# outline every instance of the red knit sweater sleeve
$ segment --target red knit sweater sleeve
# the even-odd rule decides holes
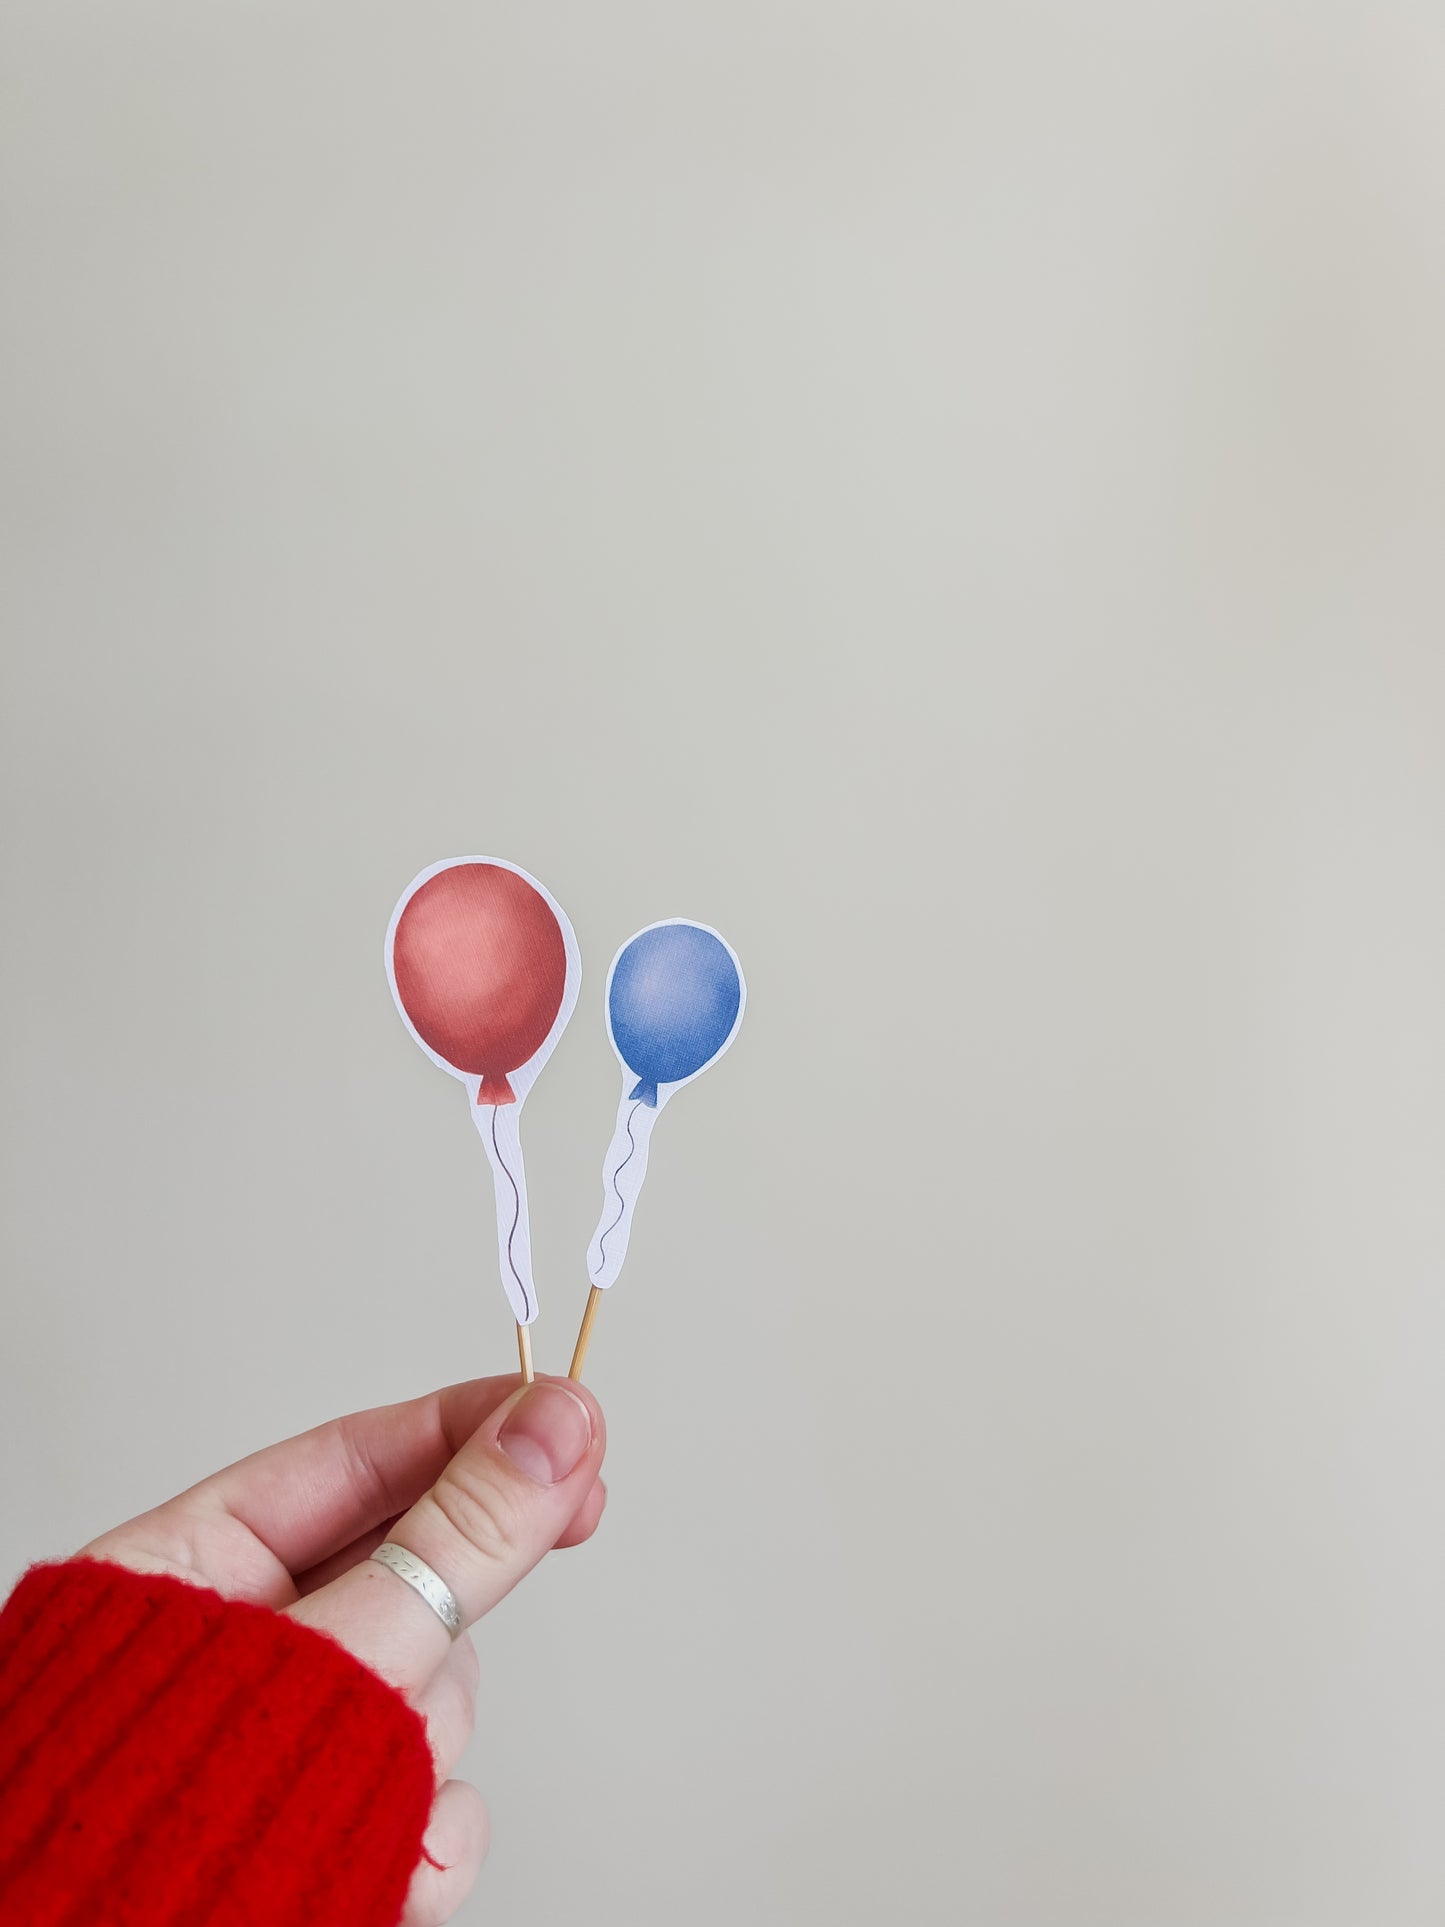
[[[433,1772],[422,1721],[397,1693],[339,1645],[284,1616],[168,1577],[143,1576],[102,1562],[81,1560],[31,1569],[0,1613],[0,1924],[18,1927],[257,1927],[395,1927],[421,1846],[433,1791]]]

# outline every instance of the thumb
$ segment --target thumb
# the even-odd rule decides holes
[[[484,1615],[537,1563],[575,1517],[597,1478],[606,1442],[601,1410],[585,1388],[565,1380],[539,1379],[507,1399],[450,1460],[431,1489],[395,1524],[387,1536],[434,1570],[457,1597],[467,1626]],[[438,1614],[401,1578],[377,1562],[366,1560],[287,1609],[291,1615],[331,1635],[404,1691],[414,1692],[426,1683],[449,1650],[450,1637]]]

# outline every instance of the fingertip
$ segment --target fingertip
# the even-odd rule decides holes
[[[413,1876],[400,1927],[438,1927],[450,1920],[471,1890],[490,1843],[490,1820],[485,1803],[475,1787],[464,1781],[448,1780],[438,1792],[424,1845],[423,1857]]]
[[[590,1462],[593,1477],[600,1454],[597,1437],[597,1417],[592,1405],[564,1380],[539,1378],[524,1390],[506,1412],[495,1438],[496,1446],[514,1468],[536,1484],[551,1488],[575,1478],[580,1489],[592,1481],[583,1473]]]
[[[555,1549],[565,1549],[585,1543],[596,1531],[607,1503],[607,1486],[600,1477],[594,1484],[578,1511],[555,1543]]]
[[[590,1417],[594,1444],[605,1445],[606,1428],[604,1416],[599,1401],[584,1383],[566,1376],[547,1374],[537,1374],[537,1381],[555,1385],[568,1392],[586,1407]]]

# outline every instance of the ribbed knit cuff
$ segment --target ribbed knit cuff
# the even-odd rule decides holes
[[[395,1691],[339,1645],[284,1616],[168,1577],[142,1576],[109,1564],[79,1560],[31,1569],[0,1613],[0,1921],[36,1927],[309,1927],[395,1927],[421,1847],[435,1782],[423,1722]]]

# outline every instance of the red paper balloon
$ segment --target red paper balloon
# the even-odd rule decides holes
[[[532,884],[512,870],[488,863],[464,863],[445,868],[417,888],[400,915],[394,935],[392,957],[396,990],[408,1017],[425,1044],[455,1069],[482,1078],[476,1102],[500,1106],[516,1101],[507,1075],[526,1063],[543,1044],[560,1010],[566,984],[567,958],[562,930],[551,906]]]

